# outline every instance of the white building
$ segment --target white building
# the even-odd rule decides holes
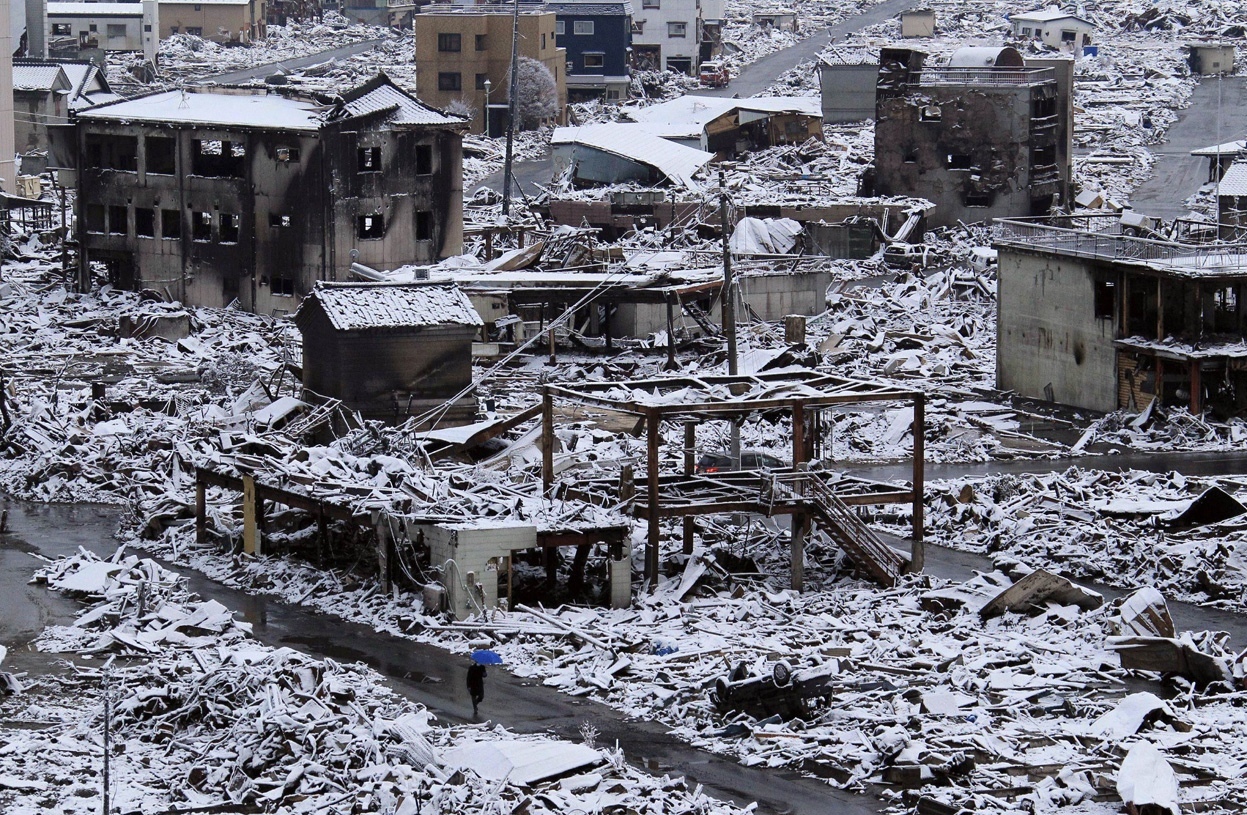
[[[702,31],[702,20],[699,0],[641,0],[639,6],[634,1],[633,32],[633,50],[636,67],[640,69],[665,69],[692,75],[698,70],[701,59],[700,47]]]
[[[1010,18],[1014,35],[1020,38],[1039,40],[1051,47],[1081,54],[1083,47],[1092,43],[1092,33],[1096,27],[1091,22],[1053,7],[1045,10],[1013,15]]]

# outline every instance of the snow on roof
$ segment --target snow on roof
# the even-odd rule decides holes
[[[219,125],[225,127],[250,127],[313,131],[320,130],[322,106],[310,100],[291,98],[274,94],[255,93],[239,94],[189,88],[153,94],[95,108],[80,114],[80,119],[91,120],[165,122],[192,125]]]
[[[1077,20],[1091,26],[1095,25],[1089,21],[1072,13],[1067,13],[1056,7],[1051,7],[1047,9],[1031,12],[1014,14],[1010,16],[1010,21],[1043,22],[1050,22],[1067,19]]]
[[[1217,186],[1217,196],[1247,196],[1247,162],[1235,162],[1226,170]]]
[[[736,111],[747,111],[766,114],[790,113],[818,117],[822,116],[821,97],[759,97],[739,99],[692,95],[686,95],[654,105],[629,111],[628,115],[633,121],[647,125],[650,132],[671,138],[699,136],[707,125],[724,115]]]
[[[39,63],[35,64],[23,63],[15,60],[13,66],[13,90],[18,91],[42,91],[49,92],[58,88],[62,78],[67,86],[69,81],[59,65],[52,63]]]
[[[695,172],[714,158],[714,154],[681,145],[656,136],[637,126],[624,123],[613,123],[556,128],[551,145],[581,145],[632,160],[655,168],[673,182],[694,189],[700,186],[692,179]]]
[[[559,15],[576,16],[598,16],[633,15],[633,10],[630,2],[601,3],[592,2],[558,2],[544,4],[547,9]]]
[[[142,4],[130,2],[111,3],[105,2],[48,2],[47,7],[47,13],[49,17],[62,17],[66,16],[85,17],[106,17],[115,16],[134,17],[138,18],[142,16]]]
[[[320,283],[305,300],[296,315],[296,321],[312,301],[317,303],[338,331],[417,327],[452,324],[458,325],[479,326],[484,324],[466,296],[456,286],[439,283],[395,284],[383,283]]]
[[[439,125],[446,124],[465,124],[464,118],[443,113],[427,105],[393,85],[386,82],[356,98],[348,100],[343,107],[348,117],[363,116],[386,110],[393,110],[394,114],[389,121],[395,124]]]
[[[1191,151],[1190,155],[1204,157],[1214,157],[1220,155],[1232,155],[1247,150],[1247,140],[1236,140],[1193,150]]]

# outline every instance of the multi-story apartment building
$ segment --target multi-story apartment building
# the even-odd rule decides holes
[[[703,27],[701,0],[640,0],[640,8],[634,11],[633,43],[635,68],[646,70],[670,70],[691,75],[697,72],[702,57],[701,46]]]
[[[556,43],[567,52],[567,72],[566,81],[569,97],[574,101],[592,98],[620,99],[628,97],[631,78],[629,61],[632,47],[633,10],[630,2],[558,2],[546,4],[546,8],[556,14]]]

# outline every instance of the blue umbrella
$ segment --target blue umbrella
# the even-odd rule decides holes
[[[488,665],[496,665],[504,663],[501,656],[494,651],[490,650],[477,650],[471,653],[471,660],[477,664]]]

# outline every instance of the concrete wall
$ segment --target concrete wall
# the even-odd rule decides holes
[[[99,48],[105,51],[139,51],[143,50],[141,5],[135,4],[136,14],[118,15],[49,15],[48,19],[49,31],[55,32],[57,26],[67,26],[73,37],[78,38],[85,37],[97,42]],[[109,25],[125,27],[123,36],[108,36]],[[52,33],[51,37],[56,38],[70,35]]]
[[[633,19],[641,31],[633,34],[633,49],[640,68],[653,68],[671,70],[679,70],[670,61],[689,62],[689,73],[694,75],[698,72],[700,63],[701,11],[697,0],[662,0],[651,7],[646,5],[646,0],[639,0],[633,6]],[[685,23],[685,34],[681,37],[669,37],[669,23]]]
[[[261,0],[247,0],[246,2],[230,3],[217,2],[213,3],[178,3],[160,2],[159,13],[163,38],[176,33],[188,34],[195,30],[201,32],[197,35],[215,42],[245,42],[254,39],[262,39],[265,35],[266,4]]]
[[[935,15],[933,11],[911,11],[901,13],[901,37],[906,38],[921,37],[928,38],[934,36],[935,28]]]
[[[14,123],[15,147],[18,152],[23,154],[34,150],[46,150],[49,145],[47,127],[48,123],[61,124],[69,118],[68,97],[65,93],[36,91],[14,91]]]
[[[1089,263],[1053,255],[1034,253],[1003,246],[999,248],[997,354],[997,387],[1031,397],[1043,399],[1045,387],[1050,384],[1056,402],[1094,410],[1111,411],[1117,408],[1116,353],[1113,344],[1116,332],[1113,319],[1097,319],[1094,312],[1096,271]]]
[[[856,122],[871,119],[876,115],[876,85],[878,73],[878,64],[854,65],[834,65],[820,64],[820,76],[823,119],[824,123]]]

